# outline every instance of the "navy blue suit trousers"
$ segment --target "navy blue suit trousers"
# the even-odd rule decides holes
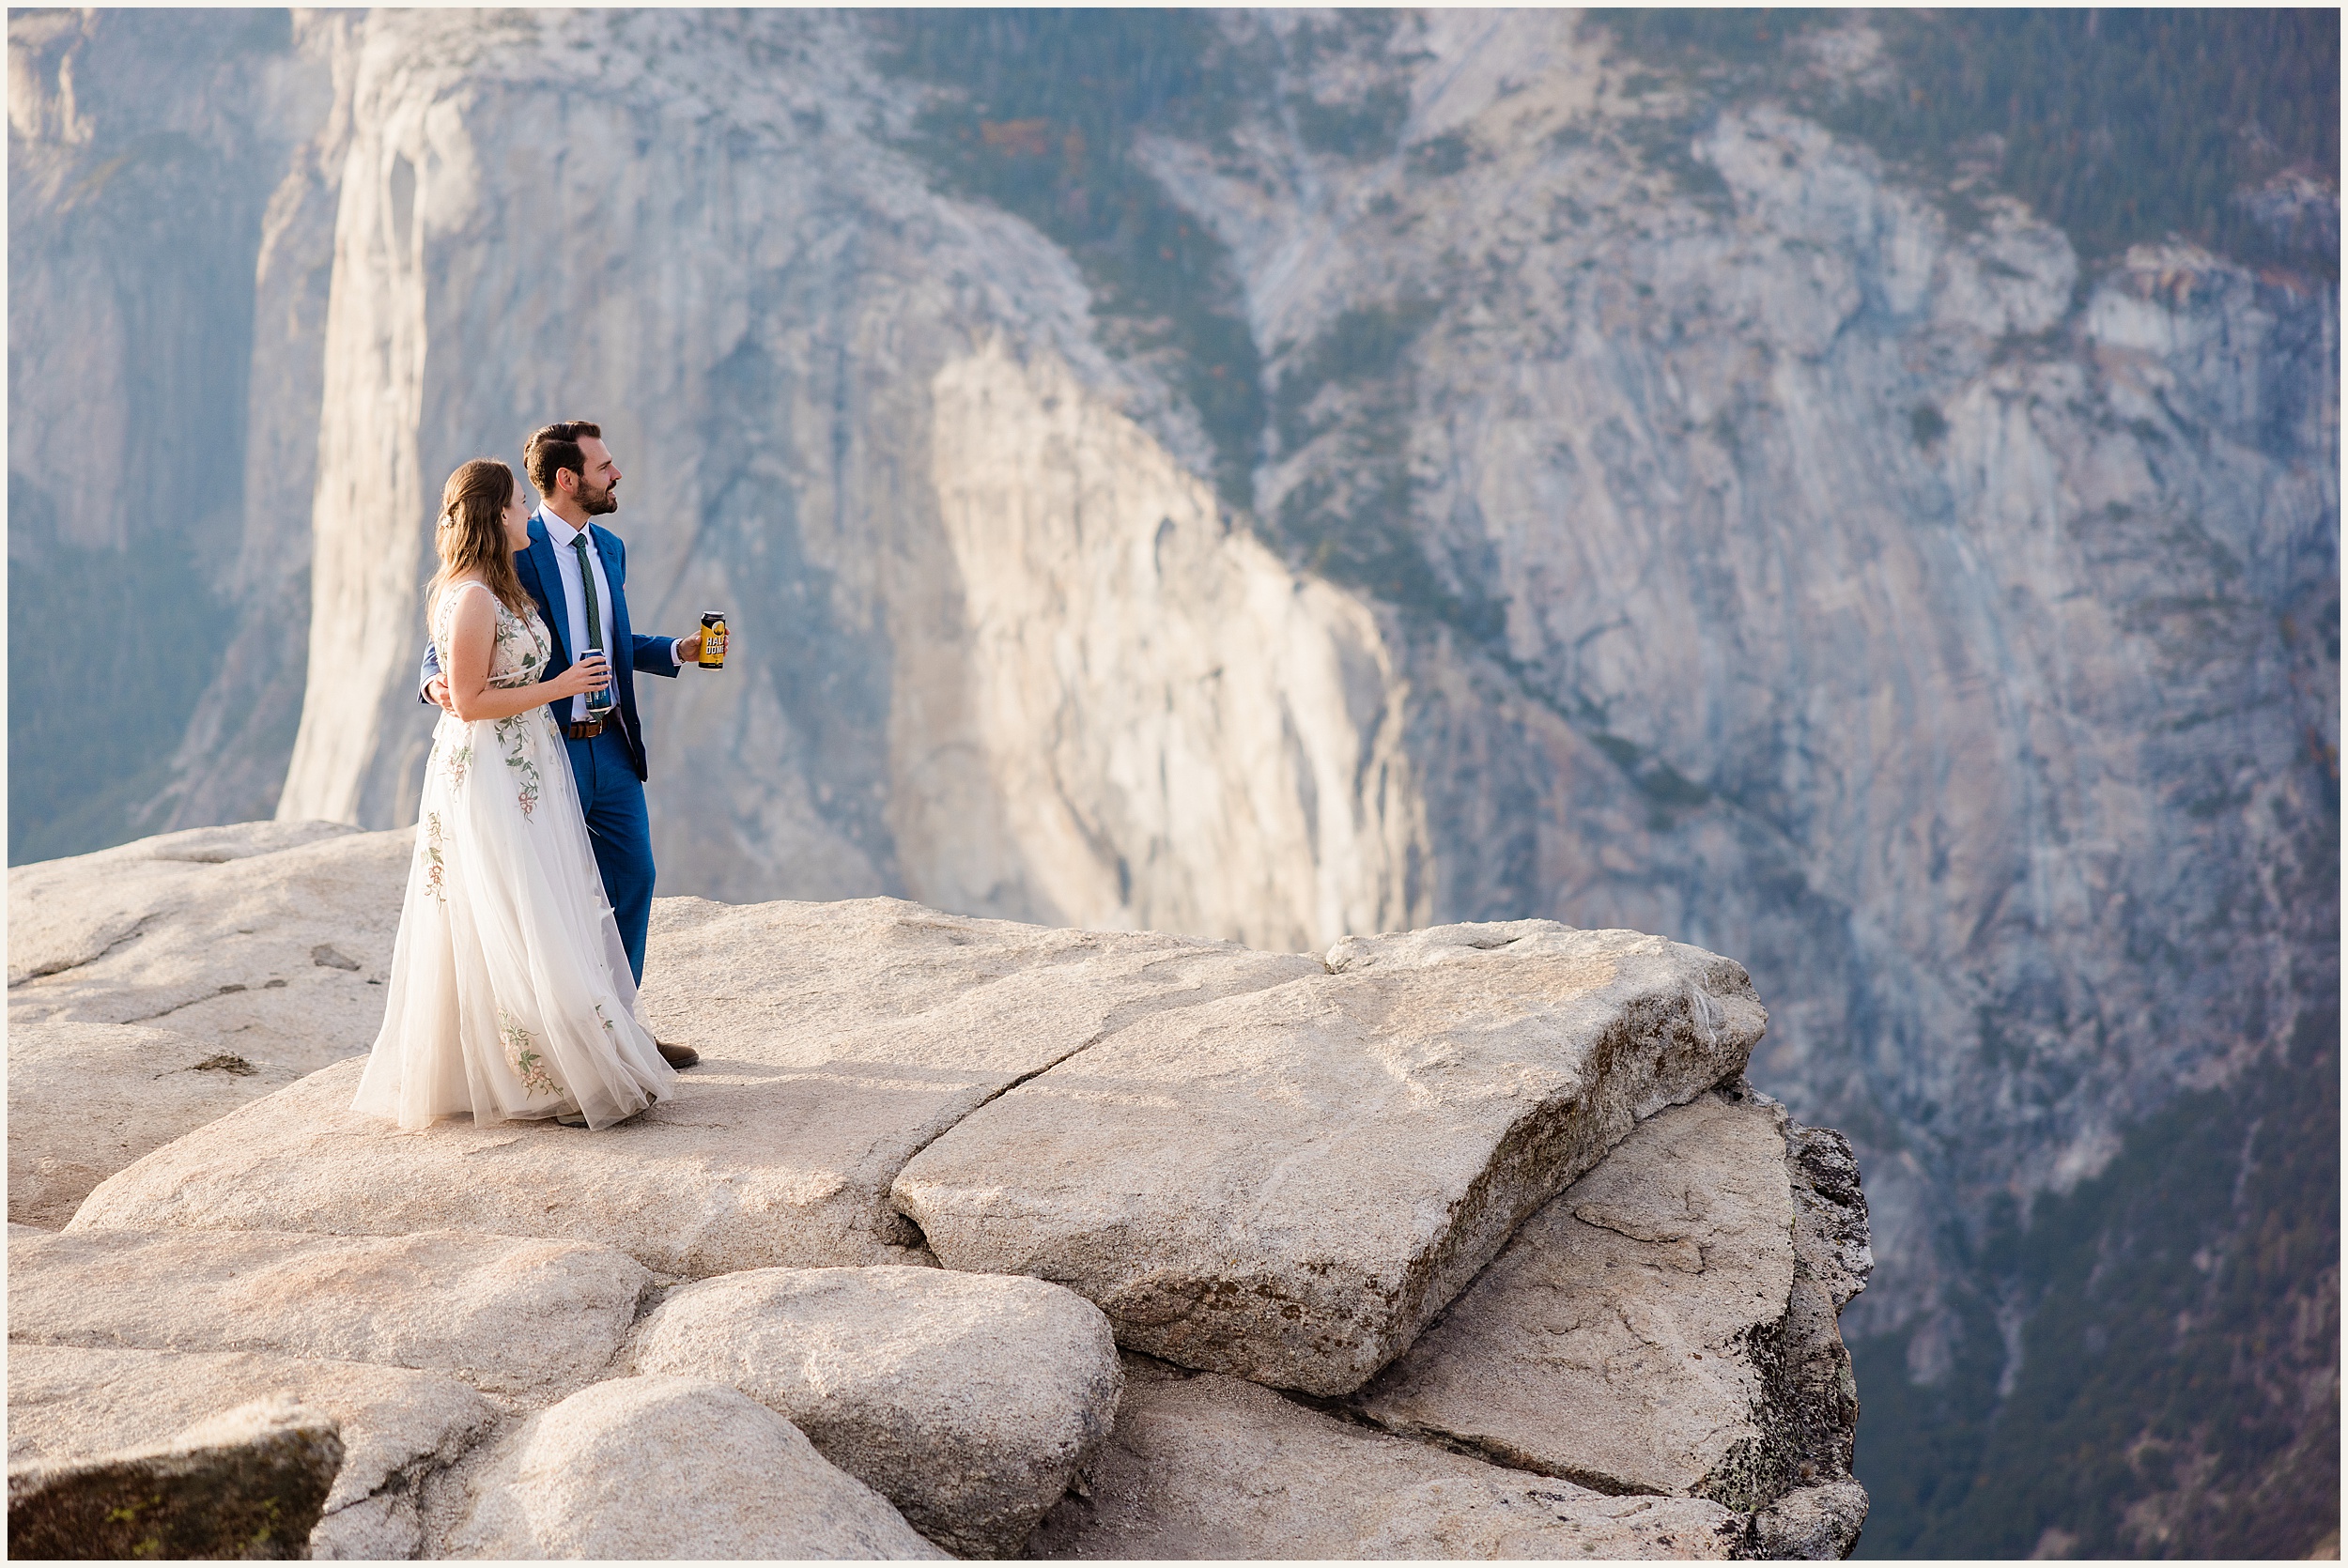
[[[643,783],[637,776],[633,758],[616,725],[610,725],[593,739],[566,739],[565,743],[591,843],[634,976],[641,985],[643,971],[647,929],[656,879]]]

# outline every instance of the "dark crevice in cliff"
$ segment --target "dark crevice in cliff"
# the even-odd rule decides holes
[[[1395,1437],[1522,1473],[1561,1481],[1602,1495],[1619,1497],[1667,1497],[1671,1494],[1657,1488],[1641,1486],[1605,1473],[1568,1466],[1544,1465],[1530,1454],[1496,1438],[1474,1437],[1429,1428],[1383,1424],[1350,1406],[1338,1406],[1322,1411]],[[1305,1396],[1290,1393],[1291,1399],[1318,1409],[1323,1408]]]

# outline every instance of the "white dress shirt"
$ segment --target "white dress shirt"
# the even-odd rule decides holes
[[[553,546],[568,621],[567,638],[573,663],[584,657],[590,644],[579,554],[573,544],[583,533],[542,504],[537,514]],[[600,626],[599,645],[611,660],[613,640],[612,597],[599,551],[590,537],[586,553],[594,571]],[[572,698],[571,720],[581,723],[589,717],[584,694]],[[675,639],[671,639],[670,653],[673,665],[683,664]]]

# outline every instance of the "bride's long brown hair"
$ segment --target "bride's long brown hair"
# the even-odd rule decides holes
[[[476,458],[460,465],[447,479],[435,532],[435,548],[441,564],[426,586],[427,606],[437,606],[440,595],[455,577],[475,573],[511,611],[524,616],[528,602],[514,564],[514,554],[505,535],[503,516],[515,495],[515,475],[504,462],[491,458]]]

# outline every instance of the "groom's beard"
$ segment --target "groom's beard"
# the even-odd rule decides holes
[[[610,486],[596,492],[581,491],[579,498],[582,509],[590,516],[612,514],[617,510],[616,486]]]

